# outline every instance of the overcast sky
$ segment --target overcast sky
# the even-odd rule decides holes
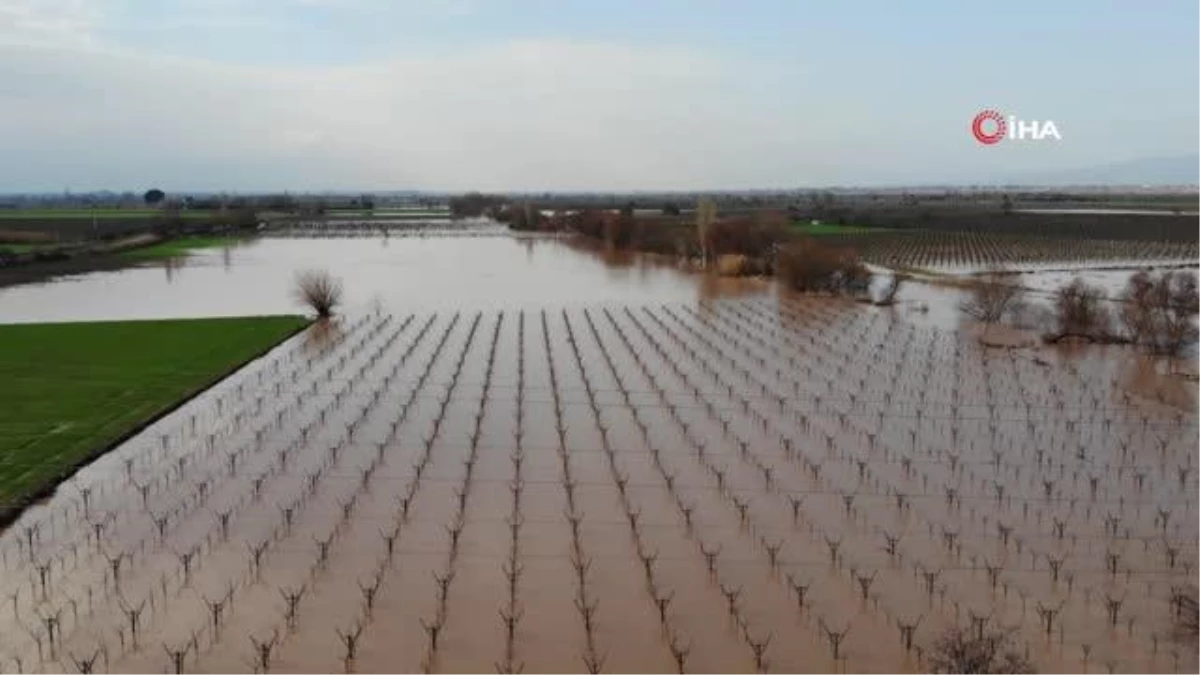
[[[1196,0],[876,1],[522,0],[0,0],[0,192],[35,190],[143,189],[153,184],[169,190],[458,189],[702,189],[946,182],[1195,153],[1200,139],[1200,69]],[[973,115],[987,106],[1023,119],[1054,120],[1063,140],[980,146],[969,133]]]

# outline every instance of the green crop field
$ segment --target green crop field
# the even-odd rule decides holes
[[[127,433],[202,390],[307,325],[305,319],[294,316],[270,317],[0,325],[0,470],[0,521],[32,497],[67,477],[75,467],[104,450]]]
[[[791,223],[794,232],[815,236],[827,235],[860,234],[888,231],[888,228],[880,228],[855,225],[844,225],[822,222],[797,222]]]
[[[75,219],[130,219],[151,218],[165,214],[161,209],[141,208],[99,208],[95,209],[81,208],[46,208],[42,209],[0,209],[0,220]],[[210,217],[213,212],[205,210],[180,211],[179,215],[184,218],[193,219]]]
[[[332,209],[326,212],[326,218],[367,218],[390,219],[416,219],[449,218],[452,213],[448,210],[425,210],[391,209],[359,210],[351,209]]]
[[[14,254],[21,254],[37,250],[41,248],[51,248],[52,244],[6,243],[0,243],[0,253],[7,252]]]
[[[249,239],[237,237],[203,236],[189,236],[169,240],[150,246],[124,251],[121,255],[131,258],[144,259],[157,259],[174,257],[185,255],[190,251],[195,249],[212,248],[237,245],[245,243]]]

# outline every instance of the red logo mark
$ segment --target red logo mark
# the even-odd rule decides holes
[[[991,109],[986,109],[976,115],[971,124],[971,130],[975,138],[981,143],[987,145],[994,145],[1004,138],[1007,132],[1007,125],[1000,113]],[[991,127],[990,132],[986,127]]]

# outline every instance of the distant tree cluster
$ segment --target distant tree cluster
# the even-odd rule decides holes
[[[494,215],[509,201],[506,197],[499,195],[488,195],[477,192],[470,192],[459,196],[453,197],[449,200],[449,209],[453,217],[477,217],[487,215]]]
[[[508,204],[495,214],[498,220],[507,223],[510,229],[521,231],[538,231],[547,229],[548,222],[541,212],[528,202],[518,204]]]
[[[706,240],[704,247],[712,257],[731,254],[766,259],[772,257],[777,247],[791,237],[787,223],[787,218],[782,212],[760,211],[751,216],[737,216],[715,220],[706,227]]]

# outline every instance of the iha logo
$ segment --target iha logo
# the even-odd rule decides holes
[[[1010,115],[1006,117],[994,109],[985,109],[976,115],[972,121],[971,132],[979,143],[986,145],[994,145],[1003,140],[1035,140],[1039,141],[1048,139],[1061,140],[1061,136],[1053,120],[1040,121],[1034,120],[1030,121],[1022,120]]]

